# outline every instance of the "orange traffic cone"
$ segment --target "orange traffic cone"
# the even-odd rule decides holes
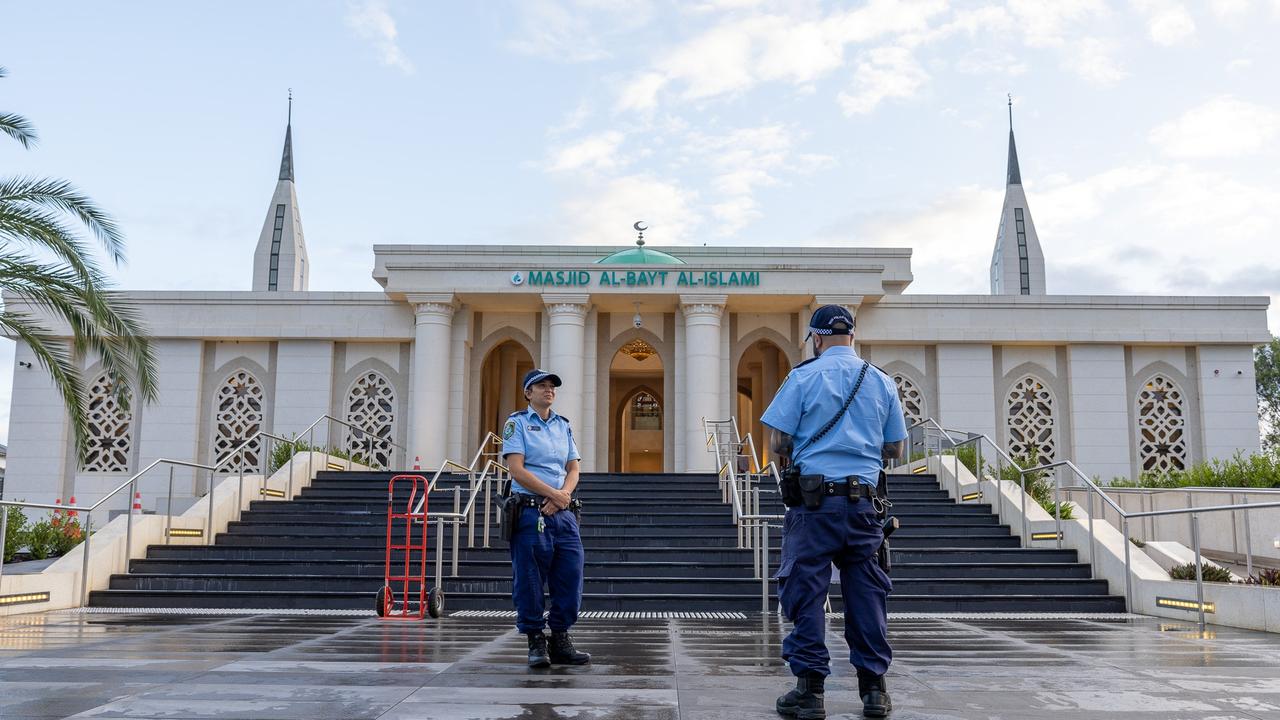
[[[142,514],[141,496],[140,491],[136,491],[135,494],[132,507],[132,514]]]
[[[415,456],[413,468],[412,469],[416,471],[421,471],[420,462],[420,456]]]

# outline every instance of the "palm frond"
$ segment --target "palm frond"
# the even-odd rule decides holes
[[[89,433],[84,401],[85,394],[82,379],[64,342],[43,330],[26,316],[8,311],[0,311],[0,328],[24,341],[31,349],[40,365],[49,372],[64,401],[64,405],[71,420],[77,458],[83,457],[87,448]]]
[[[38,141],[38,135],[33,124],[23,116],[12,113],[0,113],[0,131],[14,139],[26,149],[33,147]]]
[[[38,207],[62,212],[75,216],[95,236],[117,265],[125,261],[123,234],[116,222],[90,199],[66,180],[19,177],[0,178],[0,213],[9,203]]]
[[[0,240],[9,240],[12,244],[30,247],[38,247],[48,250],[76,271],[84,281],[99,284],[102,280],[102,275],[86,245],[80,239],[56,214],[44,209],[20,202],[0,202]]]

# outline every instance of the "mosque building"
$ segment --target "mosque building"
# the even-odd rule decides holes
[[[990,295],[910,295],[912,249],[852,247],[652,247],[641,241],[623,246],[373,245],[372,275],[382,289],[371,293],[310,290],[308,257],[297,193],[290,122],[276,186],[254,254],[250,291],[127,292],[152,334],[159,363],[159,401],[125,411],[115,403],[94,358],[83,361],[92,407],[90,451],[76,459],[62,401],[26,345],[18,341],[13,388],[6,496],[38,502],[73,496],[90,503],[157,458],[216,460],[243,448],[226,470],[257,472],[267,448],[243,441],[263,427],[286,437],[327,413],[364,430],[316,435],[315,443],[374,453],[381,465],[434,468],[447,459],[468,462],[484,438],[525,402],[517,379],[535,365],[565,378],[554,409],[571,420],[585,471],[664,472],[714,471],[702,420],[735,417],[764,454],[760,417],[791,366],[806,358],[806,322],[813,309],[828,302],[847,306],[857,319],[857,352],[894,377],[909,422],[931,416],[949,428],[986,434],[1014,453],[1068,459],[1105,480],[1258,450],[1259,440],[1252,346],[1269,340],[1266,297],[1052,296],[1045,285],[1045,258],[1023,186],[1012,128],[1009,137],[1006,191],[990,267]],[[161,496],[168,475],[145,480],[146,497]],[[44,317],[20,297],[5,296],[9,309]],[[202,480],[187,474],[185,487],[198,494]]]

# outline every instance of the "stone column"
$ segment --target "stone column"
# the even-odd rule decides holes
[[[499,375],[497,384],[499,395],[496,418],[485,418],[486,428],[493,428],[495,432],[500,433],[507,417],[516,410],[523,408],[523,404],[518,404],[516,388],[522,378],[517,377],[516,356],[515,348],[509,345],[502,348],[498,359],[499,369]]]
[[[452,325],[455,308],[453,294],[411,294],[406,297],[415,310],[415,336],[410,397],[411,430],[407,462],[412,463],[414,456],[420,456],[423,468],[437,468],[446,460],[448,432]]]
[[[686,391],[682,399],[685,404],[686,455],[684,472],[712,472],[716,470],[714,456],[706,450],[706,437],[703,419],[720,420],[721,394],[726,390],[720,387],[723,359],[721,355],[721,320],[727,295],[711,296],[680,296],[681,306],[685,319],[685,353]]]
[[[548,318],[548,330],[547,341],[544,345],[547,362],[542,369],[560,376],[564,384],[557,393],[554,410],[568,419],[574,427],[581,430],[586,428],[583,400],[586,379],[584,363],[585,347],[585,322],[589,307],[589,296],[585,294],[547,294],[542,296],[545,304]]]

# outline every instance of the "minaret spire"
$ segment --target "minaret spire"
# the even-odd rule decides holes
[[[1014,136],[1013,126],[1012,105],[1012,96],[1008,94],[1009,130],[1008,164],[1007,169],[1007,185],[1021,185],[1021,179]]]
[[[993,295],[1046,295],[1044,258],[1022,184],[1013,130],[1012,97],[1010,93],[1008,100],[1009,132],[1006,189],[997,237],[990,268],[991,291]]]
[[[292,150],[291,131],[292,91],[290,88],[288,96],[288,109],[286,133],[280,169],[279,180],[294,182],[294,166]]]
[[[277,183],[254,255],[252,287],[254,291],[304,291],[308,289],[309,278],[308,256],[301,222],[295,184],[291,123],[292,119],[292,89],[288,95],[288,107],[285,139]]]

